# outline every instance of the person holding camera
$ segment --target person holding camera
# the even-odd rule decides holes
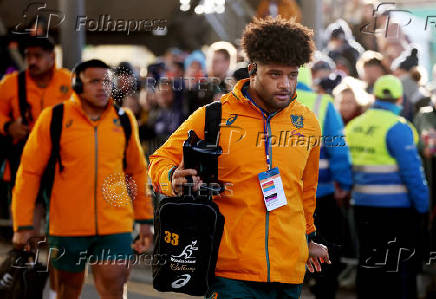
[[[316,205],[316,191],[318,176],[320,127],[314,113],[297,101],[296,86],[299,66],[309,61],[314,48],[311,31],[302,25],[280,17],[255,20],[246,26],[242,39],[242,45],[251,62],[249,68],[250,77],[239,81],[232,91],[221,98],[222,113],[218,145],[223,149],[218,161],[218,180],[226,184],[226,190],[213,198],[226,220],[220,245],[214,280],[207,295],[213,298],[299,298],[306,269],[320,271],[322,262],[330,263],[327,247],[312,241],[316,231],[313,216]],[[205,138],[205,105],[193,113],[150,158],[149,174],[156,190],[168,196],[180,195],[191,177],[196,191],[203,183],[200,169],[184,169],[183,143],[192,129],[201,140]]]

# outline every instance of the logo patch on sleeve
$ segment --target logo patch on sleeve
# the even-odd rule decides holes
[[[291,114],[290,119],[291,117],[292,124],[297,128],[303,128],[303,116],[301,115],[297,115]]]

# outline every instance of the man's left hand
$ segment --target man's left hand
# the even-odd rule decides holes
[[[311,240],[308,246],[309,250],[309,257],[307,262],[306,263],[308,270],[312,273],[316,271],[319,272],[321,271],[321,265],[322,263],[326,263],[331,264],[329,257],[328,248],[324,245],[316,243],[312,241]]]
[[[139,253],[142,253],[151,249],[153,242],[152,224],[141,224],[140,226],[140,230],[139,234],[140,238],[133,245],[133,249]]]
[[[338,206],[348,208],[349,206],[350,199],[351,195],[351,192],[349,191],[344,190],[338,185],[340,184],[335,183],[335,191],[334,196]]]

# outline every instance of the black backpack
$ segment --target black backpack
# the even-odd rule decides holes
[[[206,294],[214,278],[219,246],[223,232],[225,219],[212,199],[212,195],[203,196],[187,195],[185,192],[183,196],[165,198],[157,204],[154,216],[154,245],[153,256],[154,260],[152,265],[153,275],[153,286],[157,291],[183,293],[195,296],[202,296]],[[221,118],[221,102],[215,102],[206,106],[205,133],[205,140],[215,145],[217,140]],[[218,164],[216,159],[216,175],[218,171]]]
[[[42,176],[38,197],[43,194],[45,199],[50,200],[51,192],[54,180],[56,163],[59,163],[59,169],[61,173],[64,169],[60,155],[60,141],[62,130],[62,125],[64,110],[64,106],[62,102],[52,108],[52,116],[50,124],[50,137],[52,145],[52,149],[49,160]],[[124,171],[127,167],[126,152],[128,143],[132,134],[132,127],[127,113],[121,108],[115,105],[114,106],[119,118],[121,126],[122,126],[126,141],[124,150],[123,165]]]

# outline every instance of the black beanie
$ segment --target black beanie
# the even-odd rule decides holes
[[[418,59],[417,55],[418,51],[416,48],[413,48],[410,53],[410,55],[407,55],[407,53],[404,53],[394,60],[392,64],[392,69],[394,70],[398,68],[408,71],[414,67],[418,66]]]

